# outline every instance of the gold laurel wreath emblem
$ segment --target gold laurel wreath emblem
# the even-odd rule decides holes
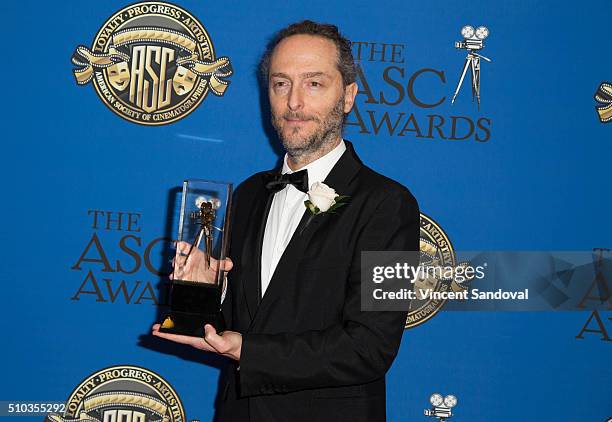
[[[116,366],[100,370],[88,377],[79,384],[68,398],[64,414],[52,413],[47,415],[45,422],[102,422],[107,420],[129,422],[186,422],[185,413],[180,399],[169,383],[158,375],[145,368],[134,366]],[[132,385],[136,391],[129,391]],[[103,392],[94,392],[101,389]]]
[[[455,251],[449,237],[431,217],[420,213],[420,265],[425,266],[451,267],[455,269],[460,266],[470,265],[466,263],[457,263]],[[426,300],[418,293],[421,289],[442,292],[451,290],[460,291],[465,288],[456,283],[453,272],[449,278],[436,278],[432,276],[417,279],[414,284],[414,288],[417,293],[417,299],[412,301],[404,328],[413,328],[426,322],[438,313],[445,304],[447,300],[431,298]]]
[[[119,11],[109,18],[98,32],[90,49],[83,45],[77,46],[71,58],[76,83],[82,86],[92,82],[100,99],[114,112],[127,120],[144,125],[160,125],[174,122],[184,117],[196,109],[210,91],[217,96],[224,95],[230,83],[227,78],[234,74],[229,58],[223,56],[215,58],[212,42],[205,29],[197,19],[180,7],[162,2],[144,2],[131,5]],[[148,20],[140,21],[145,16]]]

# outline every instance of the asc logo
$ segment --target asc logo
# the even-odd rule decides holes
[[[132,122],[145,125],[161,125],[174,122],[186,116],[198,107],[209,91],[218,96],[222,96],[230,83],[225,79],[233,73],[228,57],[216,57],[211,39],[203,25],[187,11],[175,5],[161,2],[143,2],[128,6],[111,16],[103,25],[95,37],[91,49],[81,45],[77,47],[72,57],[72,63],[77,66],[73,71],[77,84],[84,85],[91,81],[100,99],[117,115]]]
[[[417,278],[414,283],[414,289],[417,294],[415,299],[411,300],[405,328],[413,328],[427,321],[437,314],[446,303],[446,299],[438,299],[426,296],[418,292],[429,290],[436,292],[463,291],[469,284],[461,285],[454,280],[454,276],[451,272],[448,276],[428,274]],[[420,266],[449,267],[454,270],[470,264],[466,262],[457,263],[456,253],[448,236],[438,224],[430,217],[421,212],[420,217]]]
[[[114,366],[99,371],[89,376],[78,385],[66,401],[66,409],[63,415],[50,413],[44,422],[186,422],[184,409],[180,399],[170,384],[158,375],[144,368],[133,366]]]

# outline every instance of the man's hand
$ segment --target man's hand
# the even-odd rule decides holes
[[[238,361],[240,360],[242,341],[242,334],[232,331],[225,331],[218,334],[213,326],[209,324],[205,324],[205,333],[204,338],[181,335],[159,332],[160,324],[155,324],[152,328],[152,334],[159,337],[178,343],[189,345],[197,349],[216,353]]]
[[[172,262],[174,269],[173,273],[170,275],[170,279],[175,279],[189,281],[194,281],[208,283],[216,283],[217,271],[220,263],[221,265],[220,270],[226,272],[232,270],[233,264],[229,258],[219,261],[211,257],[210,260],[210,267],[206,262],[204,252],[197,248],[193,248],[190,253],[191,245],[187,242],[181,241],[176,243],[176,254]]]
[[[195,247],[192,251],[189,243],[182,241],[176,243],[176,254],[173,261],[174,272],[170,275],[170,279],[176,279],[209,283],[216,283],[218,270],[226,273],[232,269],[234,263],[228,258],[220,261],[210,257],[210,267],[206,262],[204,253]],[[236,360],[240,360],[240,355],[242,343],[242,336],[239,332],[227,331],[218,334],[213,326],[209,324],[205,325],[205,334],[203,338],[159,332],[160,324],[156,324],[152,326],[152,335],[178,343],[189,345],[198,349],[219,354]]]

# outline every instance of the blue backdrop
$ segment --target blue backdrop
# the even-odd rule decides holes
[[[91,86],[76,86],[70,58],[77,44],[88,46],[106,19],[128,4],[115,0],[98,3],[23,1],[2,3],[2,30],[8,62],[1,70],[5,100],[0,102],[3,130],[2,283],[3,313],[2,367],[0,400],[63,400],[89,374],[107,366],[127,364],[149,368],[167,379],[180,395],[189,419],[212,420],[219,361],[147,338],[163,298],[165,279],[157,274],[168,267],[164,237],[172,235],[171,219],[177,190],[184,178],[224,179],[238,184],[254,172],[274,167],[280,157],[276,140],[271,139],[265,100],[257,84],[256,65],[270,35],[288,23],[306,18],[335,23],[361,50],[354,50],[362,70],[356,111],[350,114],[345,134],[367,165],[405,184],[416,196],[424,213],[436,220],[458,250],[586,250],[611,247],[612,230],[609,164],[612,151],[612,125],[600,122],[593,96],[602,82],[612,80],[610,41],[612,5],[608,0],[582,2],[556,1],[330,1],[288,2],[266,0],[223,3],[185,0],[178,4],[198,18],[211,36],[217,55],[230,57],[234,72],[224,97],[209,95],[193,113],[170,125],[154,127],[130,123],[107,109]],[[598,312],[602,324],[590,321],[591,331],[576,339],[592,312],[442,312],[427,322],[405,332],[400,352],[388,376],[388,417],[390,421],[426,420],[423,411],[432,392],[458,396],[455,421],[567,420],[602,421],[610,415],[612,312]],[[453,105],[451,101],[467,52],[453,47],[464,24],[490,28],[482,53],[493,61],[482,62],[480,110],[471,100],[469,75]]]

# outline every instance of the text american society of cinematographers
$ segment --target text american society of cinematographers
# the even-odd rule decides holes
[[[387,280],[408,280],[413,284],[419,284],[419,280],[435,279],[440,280],[454,280],[459,285],[467,281],[478,280],[485,278],[485,272],[486,264],[474,267],[469,265],[451,266],[412,266],[407,263],[397,263],[392,266],[374,266],[372,272],[372,281],[376,284],[380,284]],[[391,291],[386,291],[381,288],[377,288],[372,291],[373,299],[378,300],[467,300],[468,298],[476,300],[529,300],[529,288],[513,291],[499,289],[492,291],[484,291],[477,289],[454,291],[439,291],[429,288],[417,288],[413,289],[403,288]]]

